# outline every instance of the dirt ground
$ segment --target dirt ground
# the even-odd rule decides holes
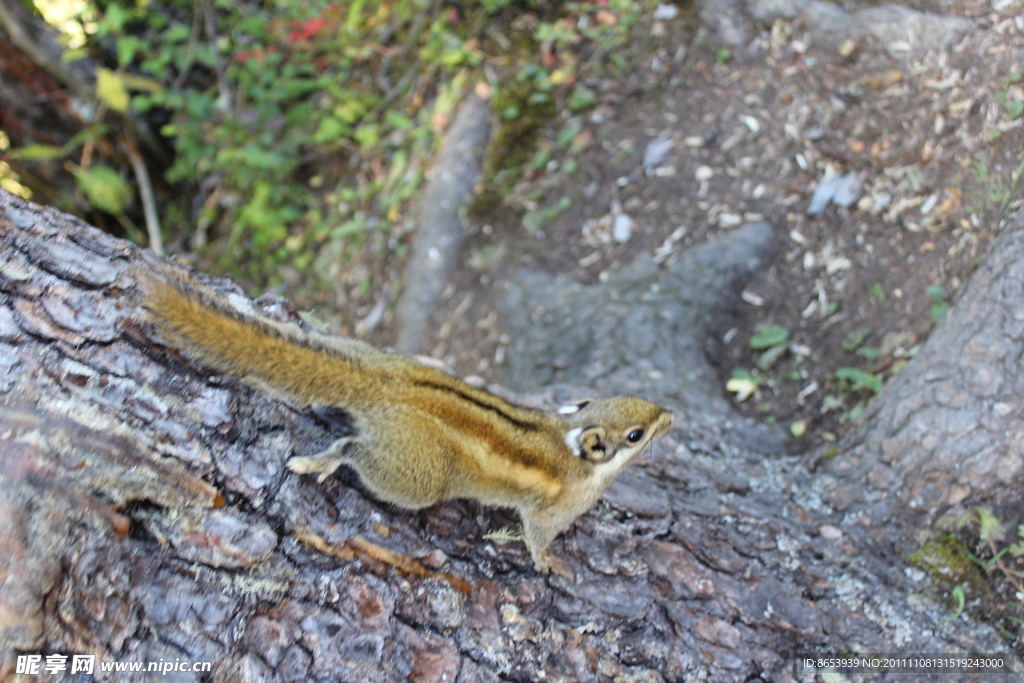
[[[791,425],[794,453],[834,442],[882,383],[912,355],[985,252],[1004,219],[1020,209],[1020,195],[1013,196],[1011,174],[1022,164],[1024,2],[997,2],[917,2],[917,9],[970,18],[978,27],[948,49],[921,54],[893,51],[870,37],[821,48],[798,21],[748,27],[754,39],[748,50],[725,52],[690,13],[665,21],[648,18],[638,33],[649,37],[631,48],[624,76],[593,83],[601,104],[579,117],[565,116],[543,132],[539,142],[550,158],[517,191],[504,210],[474,219],[463,262],[442,304],[430,353],[464,374],[501,382],[506,343],[492,303],[520,268],[539,269],[591,283],[643,254],[668,264],[683,250],[749,221],[768,220],[775,228],[778,248],[771,263],[744,289],[741,302],[708,338],[707,353],[721,375],[722,393],[737,371],[757,390],[737,407],[755,419]],[[806,213],[818,183],[828,174],[854,174],[862,189],[848,208],[831,204],[818,216]],[[780,357],[757,370],[763,351],[751,349],[751,338],[766,325],[782,326],[790,334]],[[657,164],[644,165],[644,154],[653,139],[667,150]]]

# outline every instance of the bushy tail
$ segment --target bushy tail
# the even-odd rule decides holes
[[[345,399],[353,382],[353,364],[359,362],[341,348],[330,345],[294,326],[286,325],[237,311],[228,302],[190,281],[148,279],[143,282],[143,302],[150,320],[166,338],[169,344],[178,348],[195,361],[249,380],[255,379],[291,393],[305,402]]]

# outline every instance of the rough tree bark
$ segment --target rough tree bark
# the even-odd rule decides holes
[[[858,429],[845,441],[849,449],[824,463],[831,489],[825,497],[858,534],[893,549],[915,547],[918,531],[949,529],[948,524],[980,503],[989,506],[1013,528],[1024,519],[1021,490],[1024,477],[1024,376],[1020,362],[1024,354],[1024,310],[1019,306],[1024,289],[1024,235],[1019,225],[998,237],[989,257],[972,276],[957,305],[944,317],[916,358],[897,374],[867,409]]]
[[[655,456],[628,469],[603,500],[551,546],[569,568],[568,575],[537,576],[522,544],[483,539],[483,534],[516,523],[507,513],[460,501],[409,514],[372,501],[343,476],[321,485],[286,472],[287,458],[321,449],[332,436],[318,416],[188,363],[139,323],[133,268],[177,269],[72,217],[0,194],[0,548],[0,678],[12,672],[17,653],[98,654],[103,661],[213,662],[213,675],[180,672],[160,680],[517,680],[811,680],[794,670],[796,652],[998,652],[1004,648],[993,630],[963,618],[955,623],[904,574],[905,563],[853,531],[822,538],[819,526],[842,515],[827,501],[858,467],[867,469],[866,506],[885,496],[892,534],[913,534],[920,525],[900,523],[930,488],[897,496],[898,480],[911,483],[913,462],[893,458],[886,439],[903,439],[897,451],[955,466],[968,445],[924,445],[916,426],[933,410],[986,427],[996,453],[1018,453],[1012,439],[1000,442],[999,420],[1018,414],[995,406],[1016,396],[1022,375],[1012,346],[1021,340],[1015,310],[1024,254],[1002,254],[977,277],[934,339],[875,408],[876,422],[844,456],[855,469],[814,475],[780,451],[776,438],[741,422],[720,399],[694,391],[708,374],[696,352],[708,317],[771,242],[767,226],[751,226],[682,258],[663,273],[644,265],[611,279],[597,295],[562,281],[563,305],[590,300],[594,311],[578,311],[577,326],[599,318],[649,329],[642,349],[615,352],[617,333],[603,333],[578,356],[605,369],[590,380],[600,392],[643,391],[647,381],[682,413]],[[530,394],[530,403],[549,406],[585,390],[553,387]],[[258,301],[268,316],[298,322],[293,310],[276,298]],[[960,476],[949,482],[983,490],[1000,469],[995,465],[976,479]],[[983,333],[1002,345],[988,357],[970,341]],[[556,348],[572,364],[571,347],[532,342],[519,353]],[[974,381],[978,372],[1011,373],[1000,383]],[[563,378],[582,383],[585,370],[562,364]],[[655,367],[674,347],[685,350],[673,366]],[[893,474],[875,478],[871,459],[884,460]],[[933,404],[911,403],[912,392],[932,393]],[[853,518],[837,523],[843,531],[862,523]],[[241,296],[230,283],[218,282],[221,291]],[[940,379],[954,392],[930,391]]]

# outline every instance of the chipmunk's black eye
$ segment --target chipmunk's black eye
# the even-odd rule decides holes
[[[635,429],[628,434],[627,439],[630,443],[634,443],[638,442],[642,439],[644,435],[644,431],[640,429]]]

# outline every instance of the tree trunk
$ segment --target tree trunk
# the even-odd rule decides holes
[[[971,278],[956,306],[942,319],[916,357],[888,383],[865,412],[859,427],[850,434],[840,455],[827,461],[824,469],[835,478],[835,488],[825,497],[848,519],[858,519],[855,529],[894,548],[916,548],[920,531],[949,529],[948,524],[981,503],[988,506],[1013,529],[1024,520],[1021,491],[1024,478],[1024,371],[1024,312],[1019,305],[1024,288],[1024,232],[1019,224],[1003,233],[995,242],[990,256]]]
[[[633,466],[550,550],[565,563],[565,575],[537,576],[522,543],[484,539],[484,534],[517,523],[509,514],[460,500],[412,514],[372,501],[352,479],[334,478],[322,485],[285,470],[288,457],[320,451],[331,439],[330,428],[317,415],[186,362],[140,323],[134,270],[179,268],[68,217],[0,192],[0,464],[0,673],[11,673],[20,654],[98,655],[99,662],[138,662],[163,666],[210,662],[213,675],[179,670],[166,680],[710,680],[809,680],[794,667],[801,652],[995,653],[1005,649],[993,629],[949,614],[916,594],[928,588],[904,575],[904,563],[839,523],[841,534],[819,533],[831,510],[826,502],[854,473],[810,475],[795,458],[750,448],[751,430],[709,395],[703,410],[693,390],[678,391],[674,408],[687,408],[655,457]],[[977,496],[1016,460],[1015,429],[1017,302],[1024,259],[1008,248],[980,273],[946,323],[929,344],[874,406],[875,421],[843,458],[859,458],[866,502],[886,494],[893,538],[918,529],[914,510],[950,500],[954,484]],[[593,305],[635,311],[675,305],[671,320],[655,315],[629,321],[651,327],[650,345],[619,357],[644,367],[672,347],[702,338],[711,303],[706,291],[726,292],[771,236],[761,227],[742,233],[747,243],[722,242],[704,249],[724,251],[746,266],[706,270],[716,281],[696,297],[697,278],[652,291],[652,274],[618,279],[620,298],[595,297]],[[956,442],[899,447],[904,457],[931,458],[945,489],[925,485],[898,495],[897,481],[911,482],[912,463],[893,457],[885,439],[924,444],[917,431],[928,416],[925,405],[941,414],[951,433],[969,423],[990,438],[978,476],[953,475],[959,452],[976,458],[981,449]],[[707,376],[700,359],[688,351],[668,379],[647,374],[663,388]],[[633,377],[615,369],[593,380],[604,394],[628,390]],[[268,296],[258,302],[267,316],[299,323],[292,308]],[[546,407],[581,388],[542,389],[524,400]],[[892,472],[875,481],[873,458]],[[699,321],[684,340],[681,320]],[[1018,488],[997,489],[1007,504]],[[975,347],[986,333],[995,351]],[[218,282],[221,292],[240,293],[230,283]],[[938,381],[961,392],[935,391]]]

